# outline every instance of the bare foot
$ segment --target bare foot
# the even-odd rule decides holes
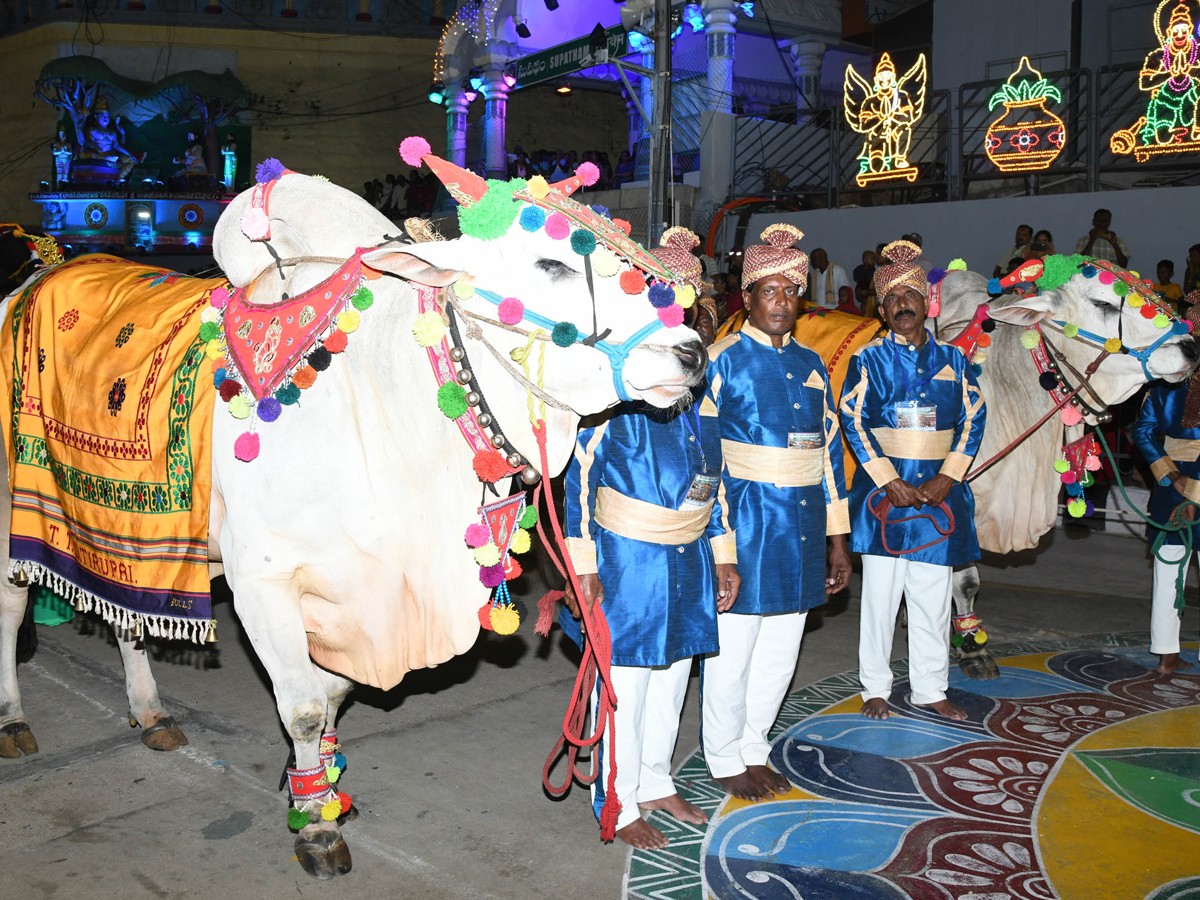
[[[669,845],[668,839],[659,831],[641,818],[617,830],[614,835],[624,842],[638,849],[646,849],[651,850],[662,849]]]
[[[734,776],[724,777],[714,779],[726,792],[739,799],[750,801],[760,801],[773,796],[773,791],[767,789],[757,780],[753,778],[748,770]]]
[[[1166,675],[1171,674],[1178,670],[1184,670],[1192,668],[1192,664],[1183,660],[1178,652],[1170,654],[1161,654],[1159,666],[1154,670],[1159,674]]]
[[[641,810],[661,810],[683,822],[700,825],[708,821],[708,815],[697,806],[685,800],[677,794],[638,804]]]
[[[967,719],[967,714],[963,709],[947,699],[943,699],[934,703],[928,704],[913,704],[922,708],[930,709],[942,716],[953,721],[963,721]]]
[[[884,720],[888,718],[890,714],[888,705],[886,700],[882,698],[873,698],[864,702],[860,713],[867,718],[879,720]]]
[[[750,765],[747,769],[747,773],[751,779],[757,783],[763,791],[768,792],[773,795],[780,795],[789,792],[792,786],[787,778],[766,766]]]

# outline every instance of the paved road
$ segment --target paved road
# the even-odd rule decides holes
[[[351,764],[344,782],[363,814],[344,830],[354,858],[354,872],[331,882],[314,882],[294,863],[279,779],[288,751],[270,692],[227,601],[217,605],[221,639],[218,652],[165,654],[154,666],[165,701],[192,741],[175,754],[146,751],[125,721],[125,698],[118,654],[101,629],[41,628],[42,649],[20,672],[27,713],[42,752],[18,761],[0,760],[1,898],[80,897],[90,898],[191,897],[268,900],[306,896],[372,898],[619,898],[628,852],[622,847],[600,845],[585,791],[575,788],[564,801],[548,800],[540,786],[541,765],[558,729],[575,669],[557,628],[548,642],[534,637],[528,624],[511,639],[486,635],[471,653],[435,670],[415,674],[393,692],[359,691],[345,709],[338,729]],[[1149,569],[1142,542],[1110,535],[1059,531],[1047,537],[1042,550],[993,561],[984,568],[981,610],[994,640],[1050,639],[1074,634],[1145,629],[1149,620]],[[854,599],[828,607],[806,637],[796,678],[797,686],[855,666],[858,608]],[[681,732],[679,760],[698,744],[694,682]],[[1197,628],[1195,597],[1184,628]],[[901,631],[896,655],[905,655]]]

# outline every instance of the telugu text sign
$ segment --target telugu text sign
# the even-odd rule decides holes
[[[590,38],[586,36],[530,55],[515,61],[517,80],[516,89],[525,87],[569,74],[589,65],[590,47]],[[610,58],[618,58],[628,53],[627,33],[622,26],[616,25],[605,30]]]

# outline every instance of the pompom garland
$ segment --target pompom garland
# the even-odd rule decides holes
[[[670,328],[678,327],[683,324],[685,317],[684,309],[677,304],[672,304],[671,306],[663,307],[658,310],[658,317],[665,327]]]

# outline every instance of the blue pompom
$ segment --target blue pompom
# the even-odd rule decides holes
[[[1084,516],[1091,516],[1095,511],[1094,504],[1090,501],[1086,501],[1086,505],[1085,509]]]
[[[977,377],[981,374],[983,370],[981,365],[977,363],[972,363],[970,366],[971,373]]]
[[[592,232],[585,229],[575,229],[570,236],[570,243],[574,252],[582,256],[590,255],[596,249],[597,243],[596,237]]]
[[[675,301],[675,297],[674,290],[667,284],[661,282],[657,282],[649,288],[649,299],[652,305],[657,308],[665,308],[672,305]]]
[[[1071,497],[1083,497],[1084,486],[1077,482],[1076,483],[1064,485],[1065,492]]]
[[[928,272],[927,280],[930,285],[935,285],[940,283],[947,275],[947,270],[940,268],[933,268]]]
[[[603,205],[596,204],[591,207],[596,214],[611,219],[611,212],[609,208]]]
[[[1097,268],[1091,265],[1084,265],[1081,269],[1081,273],[1085,278],[1093,278],[1097,273]]]
[[[546,217],[545,212],[541,209],[535,206],[526,206],[522,211],[519,218],[520,225],[526,231],[531,232],[535,232],[541,229],[544,225]]]
[[[1187,323],[1183,321],[1175,321],[1172,326],[1172,333],[1179,335],[1184,335],[1189,333],[1189,329]]]
[[[269,423],[275,421],[281,413],[282,406],[279,400],[274,397],[265,397],[257,403],[257,415],[261,421]]]
[[[213,381],[214,387],[219,388],[221,384],[228,378],[226,368],[222,367],[214,371]]]
[[[570,322],[564,321],[556,324],[552,331],[552,339],[555,344],[560,347],[568,347],[575,343],[579,336],[579,331],[576,325]]]
[[[987,284],[987,292],[992,295],[998,295],[1002,293],[1002,287],[998,278],[991,278]]]

